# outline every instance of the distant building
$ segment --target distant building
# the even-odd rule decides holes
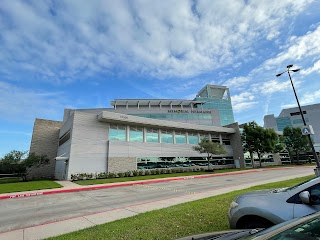
[[[271,128],[277,131],[282,131],[287,126],[296,128],[297,127],[301,127],[304,125],[302,119],[298,106],[293,108],[288,108],[282,110],[278,117],[275,117],[274,114],[264,116],[264,128]],[[301,106],[307,125],[312,125],[315,134],[310,136],[314,142],[315,149],[320,152],[320,104],[315,104],[311,105]]]
[[[42,173],[46,173],[46,176],[53,176],[58,179],[70,179],[72,174],[81,173],[114,172],[123,172],[131,170],[170,167],[203,166],[207,163],[205,154],[201,154],[191,149],[204,137],[223,144],[227,154],[213,156],[212,164],[224,167],[235,167],[235,159],[240,160],[240,166],[244,168],[244,159],[240,134],[238,126],[234,120],[229,89],[224,86],[207,85],[200,90],[195,99],[191,100],[175,99],[117,99],[111,102],[112,108],[74,109],[65,109],[63,122],[36,119],[31,143],[30,152],[46,154],[50,150],[51,165],[49,169],[42,169]]]

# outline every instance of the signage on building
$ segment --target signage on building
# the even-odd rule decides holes
[[[303,135],[310,135],[314,134],[314,133],[313,129],[311,125],[306,125],[308,126],[303,126],[301,129]]]
[[[192,113],[196,114],[198,113],[207,114],[211,114],[211,110],[192,110],[188,111],[190,110],[178,109],[170,109],[169,108],[168,113]]]

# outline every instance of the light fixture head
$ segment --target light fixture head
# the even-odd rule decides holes
[[[289,68],[293,67],[293,64],[289,65],[286,67]]]
[[[282,73],[278,74],[275,76],[278,77],[282,75]]]
[[[301,69],[295,69],[293,70],[290,71],[297,72]]]

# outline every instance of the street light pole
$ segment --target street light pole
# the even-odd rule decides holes
[[[307,126],[302,110],[296,93],[291,76],[290,71],[295,72],[297,72],[301,69],[298,69],[290,70],[291,67],[293,67],[293,65],[288,65],[287,67],[287,71],[285,71],[281,73],[276,75],[278,77],[282,75],[283,73],[287,72],[289,76],[290,81],[294,92],[295,96],[299,109],[303,122],[304,126]],[[316,162],[318,170],[320,167],[320,165],[318,157],[314,147],[312,141],[310,134],[307,135],[309,142],[309,144],[312,150],[314,158]]]

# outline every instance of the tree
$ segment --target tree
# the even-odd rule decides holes
[[[211,159],[213,155],[218,155],[227,153],[226,152],[226,150],[224,149],[222,144],[215,142],[209,141],[209,140],[204,138],[201,141],[197,146],[193,146],[193,150],[194,150],[200,153],[204,153],[207,154],[208,168],[209,171],[210,169],[210,159]]]
[[[294,154],[296,157],[298,165],[299,163],[299,154],[302,153],[306,152],[311,150],[309,144],[307,136],[303,135],[302,136],[301,129],[299,128],[284,127],[283,132],[284,142],[289,153],[289,154],[292,161]]]
[[[21,151],[13,150],[7,154],[1,159],[0,160],[0,165],[1,173],[5,173],[14,174],[22,178],[23,181],[26,181],[29,172],[32,167],[36,167],[36,168],[49,163],[49,160],[46,155],[37,155],[33,153],[28,154],[28,152],[26,151]]]
[[[255,153],[258,155],[260,168],[261,166],[262,168],[261,158],[262,154],[266,153],[270,153],[275,151],[279,149],[275,148],[279,141],[278,142],[278,137],[276,133],[273,129],[263,129],[265,128],[259,126],[256,122],[253,121],[248,123],[244,125],[243,132],[241,137],[242,137],[243,146],[244,150],[249,152],[251,157],[252,165],[254,168],[254,163],[253,154]]]

